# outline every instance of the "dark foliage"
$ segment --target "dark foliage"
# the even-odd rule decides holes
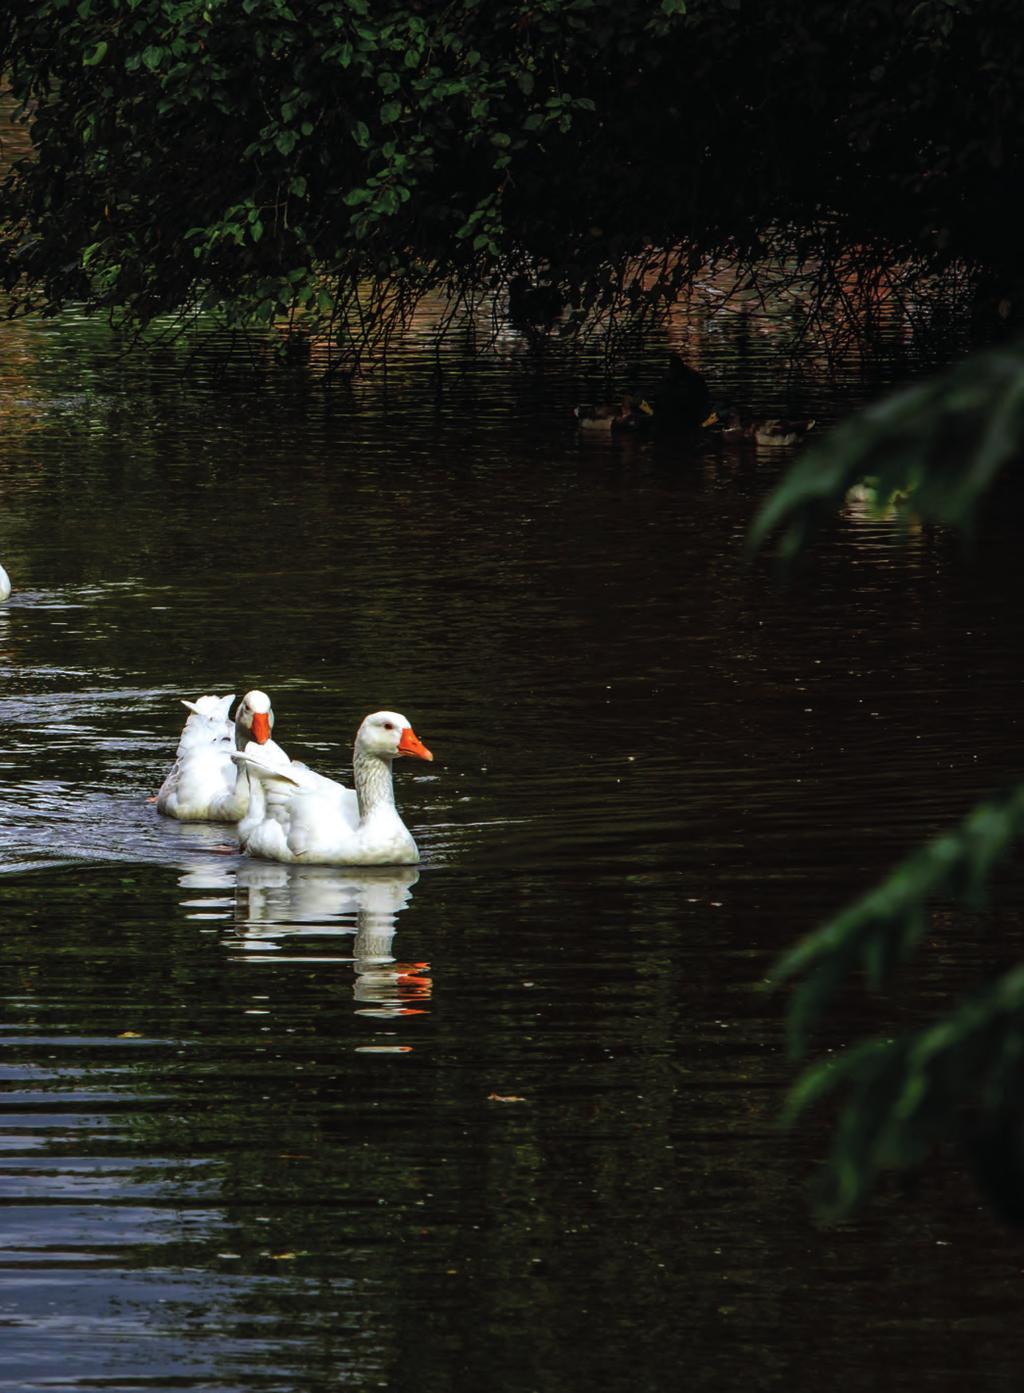
[[[790,1094],[789,1120],[829,1095],[840,1099],[831,1155],[821,1180],[821,1208],[826,1216],[842,1217],[864,1198],[883,1171],[919,1166],[940,1143],[954,1141],[964,1148],[971,1170],[998,1215],[1006,1222],[1024,1224],[1021,1187],[1024,1182],[1024,966],[1018,965],[915,1033],[861,1042],[809,1066]],[[794,560],[823,521],[838,509],[851,486],[858,486],[879,511],[895,509],[925,522],[969,529],[1024,444],[1024,346],[1017,344],[969,358],[930,381],[891,397],[854,416],[800,456],[757,517],[750,537],[755,550],[779,529],[783,558]],[[835,996],[860,981],[872,992],[882,992],[928,937],[937,905],[976,909],[984,904],[994,870],[1019,844],[1024,828],[1024,783],[975,808],[960,826],[913,853],[880,884],[794,947],[775,967],[775,984],[793,982],[789,1005],[790,1040],[794,1054],[802,1057]]]
[[[571,325],[617,310],[657,313],[710,257],[786,265],[840,306],[871,296],[880,275],[901,266],[931,273],[965,262],[1004,300],[1016,284],[1016,239],[1004,198],[1022,172],[1024,33],[1011,0],[880,0],[859,6],[772,0],[754,6],[737,0],[530,0],[381,3],[335,0],[6,0],[0,12],[0,66],[31,127],[34,155],[18,164],[3,190],[0,273],[16,309],[55,309],[71,301],[107,308],[142,324],[163,313],[224,305],[241,319],[267,323],[302,315],[307,329],[361,342],[401,319],[425,288],[444,287],[464,302],[527,275],[568,306]]]

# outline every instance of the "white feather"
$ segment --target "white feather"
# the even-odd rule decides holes
[[[231,758],[249,774],[251,783],[261,791],[252,795],[249,814],[239,826],[239,836],[244,850],[254,856],[285,862],[345,865],[397,865],[417,863],[419,856],[415,841],[403,823],[394,804],[391,761],[409,748],[398,745],[412,731],[404,717],[392,712],[380,712],[366,718],[357,733],[353,764],[355,791],[294,761],[283,767],[267,758],[264,747],[249,746]],[[432,758],[425,750],[421,757]]]

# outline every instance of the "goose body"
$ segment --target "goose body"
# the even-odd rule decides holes
[[[11,595],[11,584],[10,579],[4,567],[0,564],[0,602],[4,601]]]
[[[254,784],[252,811],[238,827],[242,849],[252,856],[289,863],[336,865],[409,865],[419,861],[417,845],[400,817],[394,801],[392,770],[393,759],[408,755],[431,761],[432,755],[419,741],[405,717],[395,712],[381,711],[366,717],[355,737],[352,790],[294,761],[278,767],[253,745],[230,756]]]
[[[244,696],[232,721],[228,715],[234,696],[203,695],[195,701],[182,701],[190,712],[179,740],[175,760],[157,795],[157,809],[163,815],[187,822],[238,822],[249,806],[249,781],[244,770],[236,768],[231,757],[236,750],[250,746],[261,750],[268,764],[287,765],[288,755],[269,737],[274,718],[269,698],[258,690]]]

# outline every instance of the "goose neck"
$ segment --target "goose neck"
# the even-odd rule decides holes
[[[365,819],[375,810],[382,807],[394,807],[394,799],[391,762],[357,747],[354,753],[353,766],[353,779],[358,800],[361,819]]]

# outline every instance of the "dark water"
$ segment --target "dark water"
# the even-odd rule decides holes
[[[827,1231],[812,1224],[804,1186],[828,1141],[824,1118],[787,1138],[774,1125],[787,1081],[780,1003],[757,990],[776,952],[1020,766],[1019,550],[1011,544],[966,566],[951,540],[848,513],[790,592],[740,557],[745,528],[783,462],[702,445],[577,440],[567,407],[602,387],[600,364],[553,361],[542,376],[512,341],[449,373],[438,395],[427,355],[400,356],[386,377],[324,393],[298,372],[253,377],[212,354],[121,355],[100,329],[74,322],[9,326],[0,355],[0,555],[17,588],[0,614],[0,951],[4,1009],[0,1389],[414,1390],[575,1393],[579,1390],[1016,1388],[1023,1353],[1021,1240],[994,1225],[953,1157],[938,1157],[912,1192],[887,1185],[859,1220]],[[281,743],[326,772],[344,774],[358,720],[382,704],[409,715],[436,763],[398,771],[398,800],[425,856],[420,869],[372,874],[258,864],[235,856],[224,829],[178,826],[151,807],[184,715],[177,698],[257,686],[273,694]],[[1024,887],[1011,875],[999,912],[964,922],[940,915],[922,967],[886,1005],[849,995],[840,1032],[922,1020],[1020,949]],[[717,391],[833,417],[867,388],[854,378],[784,387],[768,348],[744,365],[710,335],[701,346]]]

